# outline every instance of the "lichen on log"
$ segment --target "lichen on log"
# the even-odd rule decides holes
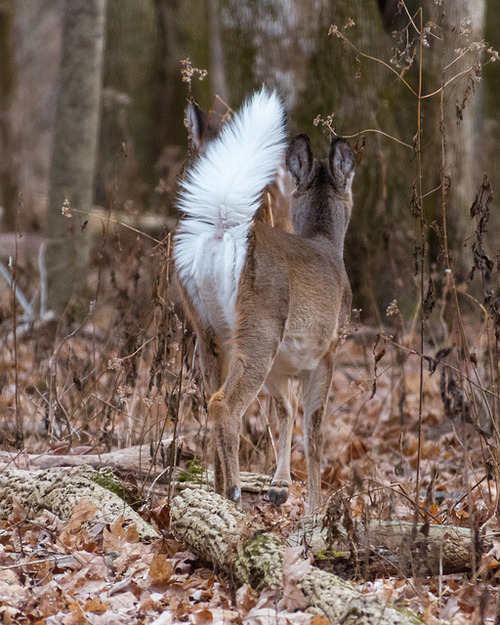
[[[57,468],[34,471],[15,469],[7,469],[0,473],[0,517],[8,514],[15,496],[24,507],[35,512],[42,509],[50,510],[64,521],[68,521],[78,503],[84,498],[96,503],[97,509],[94,517],[88,522],[90,526],[99,523],[112,523],[122,516],[126,522],[135,524],[141,540],[157,540],[159,536],[155,529],[139,516],[117,493],[120,489],[120,484],[109,470],[97,471],[87,466],[67,468]]]
[[[318,566],[323,569],[337,568],[342,562],[349,563],[351,568],[360,567],[363,574],[368,576],[389,574],[418,575],[427,575],[450,574],[470,571],[472,566],[472,548],[476,549],[476,553],[488,551],[492,547],[495,533],[480,532],[476,537],[469,528],[437,524],[425,525],[421,523],[416,526],[412,523],[403,521],[389,521],[373,520],[367,524],[355,521],[351,530],[351,539],[340,524],[335,527],[336,538],[329,542],[328,537],[328,529],[324,523],[305,524],[288,538],[293,545],[307,544],[313,554],[318,555]],[[356,557],[353,563],[350,543],[354,540],[356,548]]]
[[[281,538],[253,524],[248,516],[230,502],[217,494],[199,490],[187,489],[173,499],[171,511],[171,527],[177,538],[202,558],[210,562],[241,584],[247,583],[259,590],[266,586],[280,591],[283,587],[283,561],[286,545]],[[347,625],[367,625],[384,623],[384,625],[415,625],[422,622],[418,617],[405,610],[398,609],[382,602],[373,596],[361,593],[350,583],[334,575],[310,566],[297,583],[309,606],[335,623],[341,622]]]

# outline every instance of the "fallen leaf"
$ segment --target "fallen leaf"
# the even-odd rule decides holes
[[[163,582],[168,581],[171,577],[173,572],[173,568],[172,563],[165,554],[158,554],[154,555],[150,565],[149,574],[150,577],[153,582]]]
[[[206,608],[197,612],[193,612],[191,616],[195,625],[205,625],[213,623],[213,616],[210,610]]]
[[[302,552],[302,547],[290,548],[285,550],[283,560],[283,594],[279,606],[289,610],[293,610],[302,609],[308,606],[309,602],[307,598],[296,584],[302,580],[309,570],[311,566],[311,560],[305,560],[300,557]]]
[[[150,625],[172,625],[172,616],[170,612],[166,611],[165,611]]]
[[[73,510],[72,514],[67,524],[66,529],[79,529],[83,523],[91,519],[95,514],[95,512],[99,509],[96,503],[84,497],[78,503]]]
[[[105,528],[103,530],[103,549],[106,551],[119,550],[126,543],[135,543],[139,542],[139,534],[135,525],[128,522],[121,515],[112,524],[109,529]]]
[[[98,599],[91,599],[86,602],[84,606],[84,610],[98,614],[103,614],[108,610],[109,604]]]
[[[239,588],[236,593],[236,603],[239,609],[246,613],[254,607],[257,603],[259,596],[248,584],[246,584]]]

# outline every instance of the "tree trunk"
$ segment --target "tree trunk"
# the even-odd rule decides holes
[[[209,74],[213,96],[217,96],[227,105],[229,105],[228,98],[228,90],[227,86],[223,51],[222,46],[220,28],[220,19],[218,9],[218,2],[215,0],[207,0],[207,12],[209,36],[210,58],[210,67]],[[216,103],[215,107],[224,109],[224,105],[218,105]],[[226,111],[222,110],[223,114]]]
[[[74,290],[83,284],[86,276],[89,254],[85,225],[85,216],[78,213],[69,221],[62,213],[62,208],[67,199],[71,208],[86,212],[90,209],[92,202],[100,107],[101,79],[104,41],[105,11],[106,0],[66,0],[64,21],[59,93],[58,97],[49,190],[49,209],[46,232],[49,242],[47,254],[49,306],[59,312],[64,311]]]
[[[12,40],[14,9],[12,0],[8,0],[0,6],[0,135],[0,203],[3,208],[3,215],[0,211],[0,224],[5,231],[14,231],[16,226],[16,216],[18,197],[18,188],[16,170],[14,159],[14,151],[12,147],[12,136],[10,118],[10,109],[15,87],[15,79],[16,73]]]
[[[500,91],[500,63],[496,62],[487,64],[483,71],[484,80],[483,95],[483,120],[482,132],[483,146],[480,165],[490,178],[495,196],[491,214],[491,238],[492,244],[500,239],[500,163],[497,157],[500,140],[500,108],[498,104],[498,95]],[[485,38],[494,50],[500,50],[500,13],[497,0],[487,0],[487,7],[485,21]]]
[[[431,71],[435,79],[430,80],[431,86],[437,77],[442,75],[445,81],[470,69],[476,64],[478,69],[471,71],[451,83],[446,89],[444,95],[444,117],[445,151],[444,173],[449,176],[451,185],[448,191],[447,225],[449,245],[453,252],[456,261],[454,265],[460,279],[465,279],[470,268],[471,256],[464,246],[464,242],[473,229],[470,217],[470,209],[482,177],[481,160],[482,141],[480,137],[482,109],[482,84],[478,80],[480,70],[478,53],[474,50],[461,54],[472,42],[481,42],[483,37],[485,10],[485,0],[446,0],[442,17],[443,52],[441,54],[439,44],[430,46],[433,56],[431,63]],[[434,0],[426,0],[429,4],[429,18],[436,9]],[[440,96],[434,96],[436,110]]]
[[[333,623],[341,622],[347,625],[366,625],[378,622],[387,625],[422,623],[420,619],[408,611],[391,607],[371,596],[360,592],[347,582],[340,578],[302,562],[300,567],[304,572],[297,574],[284,566],[285,542],[273,534],[252,525],[250,519],[231,502],[215,494],[189,489],[174,498],[171,510],[171,526],[178,539],[201,557],[213,563],[239,584],[248,583],[258,590],[267,587],[280,590],[295,577],[294,582],[303,596],[303,604],[326,616]]]
[[[179,42],[178,5],[178,0],[154,0],[162,56],[161,63],[161,81],[159,98],[160,102],[159,121],[157,129],[161,146],[172,144],[186,144],[185,130],[182,124],[183,109],[185,105],[184,88],[181,78],[181,66],[180,61],[183,56]]]

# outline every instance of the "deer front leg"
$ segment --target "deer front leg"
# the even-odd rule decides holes
[[[279,423],[279,435],[277,467],[270,486],[268,493],[269,500],[277,506],[285,503],[288,497],[288,490],[291,483],[290,464],[291,448],[291,444],[294,422],[294,417],[296,406],[295,396],[291,388],[288,378],[275,378],[271,375],[266,381],[266,388],[275,401]]]
[[[328,353],[316,368],[303,374],[304,416],[303,430],[308,470],[308,500],[309,512],[313,513],[318,506],[321,494],[321,463],[323,444],[321,433],[321,427],[326,407],[333,374],[333,356]]]

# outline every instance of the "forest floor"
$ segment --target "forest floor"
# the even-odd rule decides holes
[[[207,466],[211,465],[204,402],[193,363],[192,338],[161,295],[169,276],[149,269],[156,262],[139,254],[123,268],[118,257],[113,271],[95,270],[96,301],[79,325],[59,329],[54,343],[46,324],[26,329],[19,318],[15,337],[12,331],[9,296],[3,299],[4,320],[0,342],[0,448],[13,452],[17,433],[23,432],[25,450],[31,454],[94,454],[172,436],[175,422],[180,469],[196,460]],[[421,397],[419,336],[409,329],[385,331],[353,323],[351,334],[339,349],[328,414],[324,427],[323,502],[343,509],[343,514],[365,523],[373,519],[415,521],[417,465],[420,473],[420,503],[430,522],[472,528],[472,535],[494,521],[497,493],[493,467],[494,445],[481,420],[488,408],[481,393],[461,400],[475,405],[476,418],[464,419],[468,411],[459,405],[460,385],[451,384],[440,364],[433,374],[425,362]],[[155,544],[139,543],[137,533],[119,523],[87,532],[85,510],[77,508],[67,524],[48,511],[34,515],[18,502],[0,522],[0,616],[4,623],[66,624],[145,623],[243,623],[247,625],[328,623],[323,617],[284,608],[274,592],[257,593],[248,586],[238,588],[175,540],[164,521],[168,486],[135,478],[135,485],[140,512],[162,532],[163,538]],[[430,576],[408,575],[408,561],[390,574],[368,574],[362,563],[337,573],[349,578],[360,590],[414,611],[427,623],[497,623],[500,610],[500,542],[488,553],[475,552],[477,544],[470,542],[475,572]],[[243,509],[285,538],[304,519],[306,470],[300,414],[294,429],[292,459],[293,487],[288,502],[278,510],[261,496],[243,494]],[[264,395],[245,417],[240,454],[241,469],[269,475],[275,462]],[[467,327],[474,373],[480,372],[486,347],[483,327],[472,320]],[[439,344],[439,317],[426,339],[426,354],[435,357]]]

